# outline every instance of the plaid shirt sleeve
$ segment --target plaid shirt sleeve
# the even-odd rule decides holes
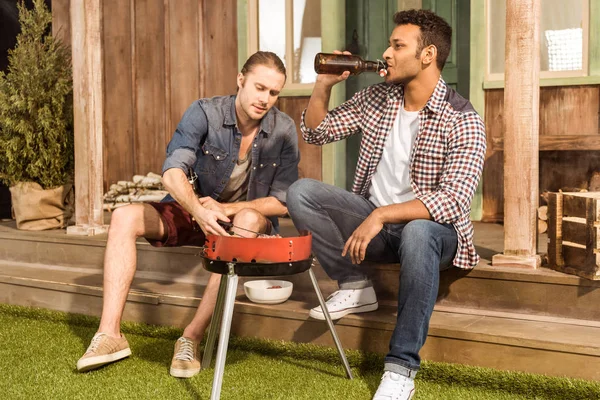
[[[363,118],[363,104],[366,96],[365,93],[369,88],[358,92],[350,99],[327,113],[323,121],[314,129],[308,128],[305,123],[305,115],[307,110],[305,109],[302,114],[300,127],[303,139],[309,144],[322,145],[344,139],[361,131],[361,122]]]
[[[439,183],[436,190],[416,197],[425,204],[435,222],[444,223],[454,223],[470,213],[470,206],[480,178],[483,167],[486,149],[485,126],[477,113],[469,112],[459,116],[451,129],[449,139],[449,150]]]

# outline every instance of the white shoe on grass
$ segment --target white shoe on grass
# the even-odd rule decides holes
[[[374,311],[378,309],[378,304],[375,292],[373,286],[361,289],[342,289],[335,292],[329,296],[326,302],[326,306],[332,320],[337,320],[348,314]],[[310,310],[309,316],[315,319],[322,320],[326,320],[320,305]]]
[[[385,371],[383,375],[378,389],[373,398],[373,400],[410,400],[413,396],[415,392],[415,388],[414,379],[406,376],[389,371]]]

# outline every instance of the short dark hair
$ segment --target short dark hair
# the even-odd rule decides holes
[[[452,35],[452,28],[445,20],[431,11],[427,10],[420,10],[410,9],[412,10],[401,11],[394,14],[394,21],[397,26],[402,25],[411,24],[420,27],[420,41],[416,56],[418,57],[424,48],[430,45],[434,45],[437,49],[437,60],[436,64],[440,71],[443,69],[447,58],[450,52]]]
[[[287,80],[286,69],[281,59],[275,53],[267,51],[257,51],[248,58],[245,63],[241,70],[241,72],[244,76],[254,68],[255,66],[262,65],[276,69],[279,72],[283,74]]]

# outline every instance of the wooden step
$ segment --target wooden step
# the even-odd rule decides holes
[[[591,321],[437,305],[431,320],[428,340],[421,353],[424,359],[556,375],[561,375],[589,379],[600,379],[600,344],[595,340],[600,334],[600,323]],[[37,265],[1,262],[0,267],[0,302],[100,316],[102,302],[102,274],[83,268],[78,270]],[[287,302],[277,305],[262,305],[249,302],[245,297],[240,283],[238,290],[232,334],[334,346],[325,322],[309,319],[308,312],[315,304],[305,292],[295,290]],[[183,327],[190,321],[200,300],[205,282],[165,281],[151,271],[136,276],[125,310],[124,320]],[[336,329],[345,348],[379,352],[385,354],[395,322],[395,307],[383,304],[376,312],[348,316],[336,322]]]
[[[491,267],[488,260],[483,259],[478,267],[471,271],[453,269],[442,272],[438,301],[438,305],[502,312],[509,312],[575,319],[600,320],[600,282],[592,281],[543,268],[536,270]],[[19,231],[9,224],[2,223],[0,227],[0,262],[11,263],[15,265],[46,265],[54,271],[69,270],[101,274],[107,235],[92,237],[68,236],[62,231],[33,232]],[[165,248],[154,248],[141,238],[137,243],[138,263],[137,276],[143,279],[173,282],[205,283],[209,274],[201,266],[198,247]],[[398,288],[399,264],[370,265],[380,304],[395,307]],[[502,233],[501,227],[491,224],[476,224],[476,244],[480,253],[489,255]],[[295,292],[305,293],[307,300],[315,301],[310,280],[306,273],[282,278],[294,282]],[[328,278],[317,262],[314,270],[324,294],[328,295],[337,289],[336,283]],[[282,224],[283,235],[293,236],[295,231],[291,221],[283,219]],[[483,234],[487,230],[487,236]]]

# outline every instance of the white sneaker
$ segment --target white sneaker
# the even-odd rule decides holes
[[[413,396],[415,392],[415,388],[414,379],[412,378],[389,371],[385,371],[383,375],[378,389],[373,398],[373,400],[410,400]]]
[[[337,320],[348,314],[355,313],[374,311],[378,309],[378,304],[375,292],[373,286],[361,289],[354,289],[338,290],[327,298],[326,305],[332,320]],[[322,320],[326,320],[320,305],[310,310],[309,316],[315,319]]]

